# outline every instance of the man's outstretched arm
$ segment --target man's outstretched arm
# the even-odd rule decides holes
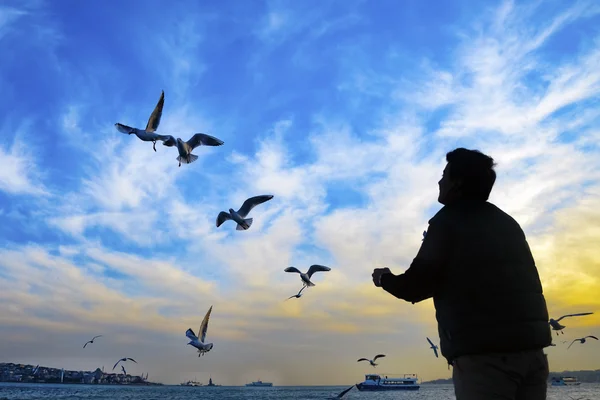
[[[451,232],[448,225],[439,220],[434,219],[429,226],[429,228],[417,255],[414,259],[409,268],[403,274],[397,275],[390,273],[382,274],[380,282],[382,288],[396,297],[414,303],[427,299],[433,296],[441,275],[443,274],[444,267],[450,255],[451,243]]]

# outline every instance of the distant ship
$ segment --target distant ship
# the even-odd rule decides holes
[[[248,383],[244,386],[251,387],[272,387],[273,385],[273,383],[269,382],[264,382],[260,380],[257,381],[249,383]]]
[[[551,385],[554,386],[575,386],[580,385],[580,383],[576,377],[553,377],[551,381]]]
[[[187,380],[189,381],[179,384],[182,386],[202,386],[203,384],[199,382],[190,380]]]
[[[415,374],[406,374],[402,377],[390,377],[386,376],[382,377],[377,374],[367,374],[365,377],[365,381],[356,385],[359,391],[386,391],[409,390],[419,390],[418,379]]]

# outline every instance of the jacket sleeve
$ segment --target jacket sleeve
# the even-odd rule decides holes
[[[401,275],[385,274],[381,277],[381,285],[383,289],[398,298],[414,303],[433,297],[438,283],[444,273],[444,267],[447,263],[450,256],[452,235],[450,224],[443,218],[436,218],[437,216],[431,219],[429,227],[418,253],[409,268]]]

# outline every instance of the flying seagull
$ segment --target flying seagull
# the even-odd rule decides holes
[[[126,371],[123,365],[121,365],[122,370],[124,375],[127,375]]]
[[[300,298],[302,296],[302,292],[306,287],[306,285],[304,285],[296,295],[294,295],[290,296],[288,299],[285,300],[288,300],[292,298]]]
[[[430,348],[434,351],[436,358],[439,358],[437,350],[438,348],[438,346],[434,345],[432,341],[427,337],[428,338],[426,338],[429,343],[431,347]]]
[[[596,337],[591,335],[587,336],[582,338],[574,339],[568,347],[568,350],[571,347],[574,342],[578,341],[582,344],[584,344],[585,343],[587,338],[591,338],[596,340],[600,340]]]
[[[209,309],[201,323],[199,330],[200,337],[196,336],[194,332],[190,327],[185,334],[191,340],[188,344],[198,349],[199,357],[210,351],[213,347],[213,343],[204,343],[205,341],[208,325],[209,320],[212,309],[212,304]]]
[[[288,267],[283,271],[288,272],[299,273],[304,286],[304,287],[311,286],[315,286],[315,284],[310,281],[311,276],[316,272],[324,272],[329,271],[332,269],[326,266],[318,265],[311,265],[307,272],[303,273],[295,267]]]
[[[179,153],[178,159],[180,168],[182,163],[189,164],[197,160],[198,156],[191,153],[197,147],[202,145],[207,146],[220,146],[224,144],[223,141],[215,137],[201,133],[195,133],[186,143],[180,138],[175,139],[172,135],[166,135],[162,145],[170,147],[176,146]]]
[[[331,398],[334,399],[340,399],[344,397],[346,393],[347,393],[355,387],[357,385],[352,385],[352,386],[344,390],[334,397]]]
[[[112,370],[114,370],[119,363],[120,362],[122,361],[125,362],[128,360],[130,360],[136,363],[138,362],[133,359],[128,357],[125,357],[121,359],[117,361],[118,362],[114,364],[116,365],[114,365]]]
[[[371,360],[370,360],[366,358],[361,358],[356,361],[358,362],[363,361],[367,361],[369,362],[371,366],[376,367],[374,366],[379,365],[374,362],[379,358],[385,357],[385,355],[383,354],[378,354]]]
[[[252,224],[254,218],[245,218],[254,207],[270,200],[275,196],[272,195],[261,195],[249,198],[243,203],[243,204],[237,212],[230,207],[229,212],[222,211],[218,214],[216,222],[217,227],[221,226],[225,221],[232,220],[237,223],[236,230],[247,230]]]
[[[160,135],[155,133],[160,123],[164,101],[164,91],[162,91],[161,96],[155,108],[150,116],[145,129],[143,130],[135,128],[119,123],[115,123],[116,128],[121,132],[129,135],[134,134],[143,141],[149,141],[153,142],[153,148],[156,152],[156,140],[162,140],[163,142],[171,137],[167,135]]]
[[[551,326],[553,330],[557,331],[557,336],[560,330],[563,335],[565,333],[561,330],[565,328],[565,327],[558,322],[564,318],[577,316],[581,316],[590,315],[594,313],[592,312],[586,312],[584,313],[580,313],[564,315],[557,319],[556,320],[551,318],[549,321],[549,323]]]
[[[94,336],[90,341],[86,342],[83,346],[83,348],[85,348],[87,344],[92,343],[94,343],[94,340],[99,337],[102,337],[102,335],[96,335],[98,336]]]

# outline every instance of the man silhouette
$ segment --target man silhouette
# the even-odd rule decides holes
[[[496,178],[493,159],[476,150],[458,148],[446,154],[447,165],[439,182],[439,202],[444,205],[429,222],[429,226],[420,248],[410,267],[403,274],[395,275],[387,268],[374,269],[372,276],[375,286],[380,287],[396,297],[414,303],[433,297],[438,325],[441,353],[453,367],[453,380],[457,400],[493,400],[497,399],[534,400],[546,399],[548,372],[548,361],[542,349],[551,344],[551,333],[548,323],[548,313],[536,266],[522,229],[514,219],[494,205],[487,201]]]

